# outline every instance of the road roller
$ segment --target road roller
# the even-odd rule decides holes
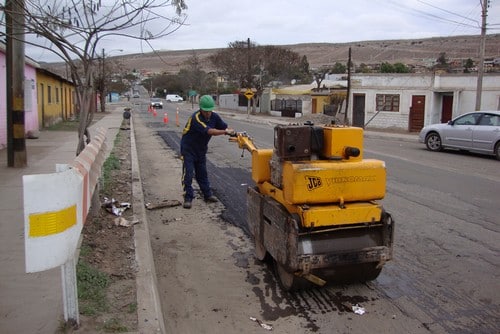
[[[309,121],[301,124],[278,125],[274,127],[274,148],[257,148],[252,137],[245,132],[234,132],[230,138],[241,148],[251,152],[252,178],[255,184],[247,188],[247,220],[250,233],[255,243],[255,257],[262,261],[272,259],[279,284],[288,291],[332,284],[344,284],[369,281],[377,278],[386,262],[392,259],[392,251],[394,232],[394,222],[391,215],[383,207],[379,201],[384,198],[386,189],[386,167],[384,161],[363,158],[363,128],[333,124],[315,125]]]

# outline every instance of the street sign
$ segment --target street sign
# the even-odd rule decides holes
[[[251,89],[247,89],[244,94],[247,99],[250,100],[254,95],[253,91]]]

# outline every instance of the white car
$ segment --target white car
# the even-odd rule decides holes
[[[169,102],[182,102],[183,100],[184,99],[180,96],[176,94],[168,94],[166,97],[166,101]]]
[[[429,150],[434,151],[439,151],[450,148],[491,155],[495,155],[498,160],[500,160],[500,111],[479,111],[464,114],[446,123],[440,124],[434,124],[426,126],[420,131],[419,138],[419,142],[424,143]]]

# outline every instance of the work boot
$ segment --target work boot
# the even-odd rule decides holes
[[[190,209],[192,206],[192,202],[189,200],[185,200],[183,204],[183,208],[188,209]]]
[[[211,195],[213,196],[206,197],[205,200],[204,198],[205,202],[210,203],[214,203],[218,202],[218,200],[215,196]]]

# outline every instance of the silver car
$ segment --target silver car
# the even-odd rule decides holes
[[[151,107],[159,109],[162,109],[163,107],[163,103],[161,99],[159,98],[151,98],[150,103]]]
[[[429,150],[434,151],[440,151],[447,148],[464,150],[479,153],[491,155],[495,155],[498,160],[500,160],[500,111],[479,111],[464,114],[446,123],[440,124],[434,124],[426,126],[420,131],[419,138],[419,142],[424,143]]]

